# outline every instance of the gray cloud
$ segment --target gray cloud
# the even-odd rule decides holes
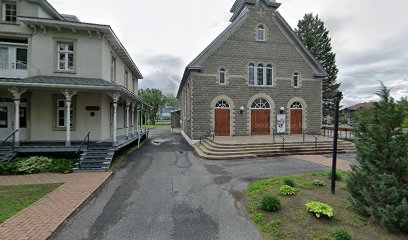
[[[154,56],[145,56],[139,57],[139,61],[143,64],[155,67],[161,66],[160,67],[173,69],[174,68],[178,68],[182,67],[182,59],[178,57],[170,55],[158,55]]]
[[[144,79],[140,82],[140,87],[141,89],[152,88],[156,88],[162,90],[164,94],[169,95],[175,95],[179,85],[180,80],[180,76],[171,74],[167,71],[163,70],[160,70],[147,75],[146,75]]]

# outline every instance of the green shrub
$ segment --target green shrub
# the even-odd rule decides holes
[[[333,208],[327,204],[319,202],[313,201],[306,204],[306,207],[308,211],[313,213],[317,216],[316,217],[320,218],[321,214],[322,215],[329,217],[332,217],[333,215]]]
[[[266,195],[262,197],[259,203],[259,207],[264,211],[271,212],[275,212],[281,209],[281,202],[277,197],[269,195]]]
[[[284,178],[283,181],[283,185],[287,185],[291,187],[295,187],[295,183],[293,179],[289,178]]]
[[[284,185],[280,187],[280,194],[285,196],[289,196],[296,195],[296,192],[295,188],[291,187],[287,185]]]
[[[72,170],[75,165],[75,160],[52,159],[45,157],[39,157],[35,156],[35,157],[24,158],[8,163],[0,164],[0,175],[15,175],[30,174],[46,172],[59,173],[67,173],[72,172]]]
[[[316,186],[321,187],[325,186],[325,183],[322,181],[318,179],[316,179],[313,181],[313,185]]]
[[[332,230],[331,235],[334,239],[335,240],[352,240],[352,236],[348,233],[348,231],[342,228],[337,228]]]

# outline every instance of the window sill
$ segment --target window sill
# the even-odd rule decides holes
[[[55,70],[54,73],[58,73],[69,74],[76,74],[76,71],[74,70]]]
[[[54,131],[65,132],[66,131],[66,127],[61,127],[55,128],[55,127],[51,130]],[[75,127],[71,127],[71,132],[74,131],[76,131],[76,128]]]
[[[268,42],[265,40],[256,40],[256,42],[264,43]]]
[[[1,19],[0,24],[10,25],[15,26],[20,26],[20,23],[16,22],[11,22],[3,20],[2,21]]]
[[[274,85],[248,85],[249,87],[260,88],[272,88],[276,86]]]

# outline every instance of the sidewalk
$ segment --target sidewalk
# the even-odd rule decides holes
[[[332,167],[332,158],[329,158],[322,155],[294,155],[290,157],[297,159],[314,163],[329,167]],[[347,171],[351,171],[350,162],[350,161],[338,158],[337,161],[337,168],[338,170]]]
[[[63,185],[39,201],[0,225],[0,240],[45,240],[84,202],[110,177],[111,173],[75,173],[73,174],[42,174],[18,176],[0,176],[0,185],[16,185],[35,184],[58,183],[64,183]]]

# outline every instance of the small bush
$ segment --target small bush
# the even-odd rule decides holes
[[[316,186],[321,187],[325,186],[325,183],[322,181],[318,179],[316,179],[313,181],[313,185]]]
[[[306,204],[306,207],[308,211],[313,213],[317,216],[316,217],[320,218],[321,214],[322,215],[329,217],[332,217],[333,215],[333,208],[327,204],[319,202],[314,201]]]
[[[295,183],[293,179],[289,178],[284,178],[283,181],[283,185],[287,185],[291,187],[295,187]]]
[[[15,161],[8,163],[0,164],[0,175],[13,175],[32,174],[45,172],[60,173],[70,173],[75,165],[75,160],[52,159],[45,157],[40,157],[34,156],[36,157],[31,157],[24,159],[18,159]]]
[[[291,187],[287,185],[284,185],[280,187],[280,194],[286,196],[291,196],[296,195],[296,191],[295,188]]]
[[[332,230],[331,235],[334,239],[335,240],[352,240],[352,236],[348,233],[348,231],[342,228],[335,228],[337,229],[333,229],[333,232]]]
[[[271,212],[275,212],[281,209],[281,202],[277,197],[269,195],[266,195],[262,197],[259,203],[259,207],[264,211]]]

